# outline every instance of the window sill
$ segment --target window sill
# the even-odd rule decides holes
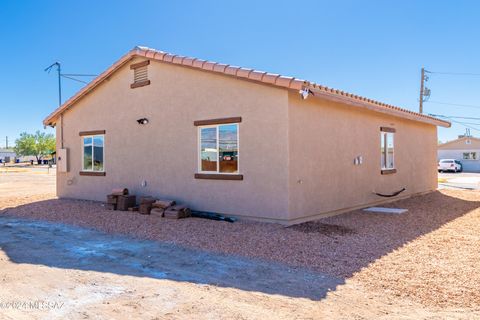
[[[145,86],[150,85],[150,80],[146,80],[144,81],[136,82],[131,84],[131,89]]]
[[[393,174],[397,172],[397,170],[395,169],[382,169],[381,172],[382,176],[383,175]]]
[[[217,174],[213,173],[211,174],[201,173],[197,173],[194,175],[195,179],[201,179],[220,180],[236,180],[238,181],[243,180],[243,175],[239,174]]]
[[[78,173],[82,176],[105,176],[106,174],[106,172],[102,172],[88,171],[81,171]]]

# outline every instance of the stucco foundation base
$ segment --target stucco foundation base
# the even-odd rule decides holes
[[[226,214],[219,212],[214,212],[223,215],[227,217],[232,217],[243,220],[263,222],[273,223],[277,223],[282,225],[289,226],[306,222],[316,220],[341,214],[352,211],[382,204],[385,204],[397,201],[427,194],[428,194],[437,190],[430,190],[428,191],[422,192],[404,195],[405,196],[399,196],[392,198],[380,199],[379,201],[375,201],[355,206],[344,208],[338,210],[319,213],[314,214],[302,217],[289,220],[287,219],[281,219],[267,218],[255,216],[247,215],[236,215]],[[72,200],[76,200],[93,201],[103,203],[102,201],[83,199],[65,196],[66,197],[58,197],[59,199]],[[196,208],[191,208],[194,210]]]
[[[428,194],[437,190],[430,190],[428,191],[410,194],[403,196],[399,196],[392,198],[384,199],[360,205],[327,212],[319,213],[303,217],[290,220],[282,219],[259,218],[259,217],[244,215],[224,215],[226,216],[253,221],[277,223],[287,226],[293,225],[316,220],[341,214],[355,210],[361,209],[381,204],[385,204],[409,198]]]

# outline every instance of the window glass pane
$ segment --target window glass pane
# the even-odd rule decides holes
[[[385,158],[386,160],[385,153],[385,133],[381,132],[381,169],[386,168],[386,167]]]
[[[387,168],[392,169],[394,168],[394,134],[392,133],[387,133]]]
[[[83,170],[92,170],[92,138],[90,137],[86,137],[84,138],[83,139],[83,146],[84,150],[83,159]]]
[[[463,153],[463,159],[466,160],[476,160],[477,158],[477,153],[475,152],[467,152]]]
[[[238,173],[238,125],[236,124],[231,125],[223,125],[219,126],[219,172],[226,173]]]
[[[96,171],[103,171],[104,169],[103,148],[104,150],[104,136],[95,136],[93,139],[93,160],[94,158],[93,165],[93,170]]]
[[[210,128],[201,128],[201,171],[212,171],[217,172],[217,127],[212,127]]]

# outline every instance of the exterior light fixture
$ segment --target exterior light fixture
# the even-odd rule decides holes
[[[142,118],[137,120],[138,124],[143,125],[145,125],[149,123],[149,120],[146,118]]]
[[[304,88],[300,90],[299,93],[300,94],[302,99],[304,100],[307,99],[310,94],[313,95],[313,93],[310,89],[306,88]]]

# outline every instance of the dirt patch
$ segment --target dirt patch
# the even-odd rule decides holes
[[[0,245],[11,261],[17,263],[39,264],[58,268],[88,270],[113,273],[141,277],[147,277],[203,284],[214,284],[221,287],[232,287],[247,291],[254,291],[293,297],[298,297],[319,300],[325,297],[327,292],[342,284],[343,280],[302,268],[293,269],[281,264],[273,263],[262,260],[223,255],[154,241],[145,241],[117,235],[112,235],[84,228],[40,221],[0,217]]]
[[[329,236],[342,236],[356,233],[353,229],[347,228],[343,226],[337,225],[327,224],[316,221],[312,222],[308,222],[296,225],[289,227],[290,229],[305,233],[318,233]]]
[[[367,288],[397,297],[421,301],[423,305],[434,307],[480,308],[480,292],[476,289],[480,279],[480,275],[477,271],[480,252],[478,248],[480,229],[480,193],[471,191],[458,191],[446,190],[393,203],[391,207],[400,207],[408,209],[407,213],[395,216],[355,211],[298,227],[308,231],[320,230],[324,232],[304,232],[274,224],[242,221],[230,223],[193,218],[178,220],[161,219],[129,212],[108,211],[98,202],[75,200],[47,200],[16,207],[7,211],[6,215],[62,222],[96,229],[110,233],[118,233],[140,238],[168,242],[212,252],[230,254],[245,257],[265,259],[295,267],[305,267],[337,277],[349,278]]]
[[[355,211],[290,228],[274,224],[241,221],[229,223],[193,218],[175,221],[140,215],[135,213],[107,211],[99,202],[54,199],[52,194],[29,194],[23,190],[15,196],[0,197],[0,208],[11,207],[2,213],[7,216],[47,220],[92,228],[112,234],[128,235],[140,239],[154,240],[214,254],[226,254],[244,258],[260,259],[292,268],[307,268],[315,272],[345,279],[345,283],[332,290],[319,302],[312,303],[300,298],[285,299],[280,295],[257,294],[242,290],[211,285],[200,287],[186,283],[154,283],[147,279],[124,282],[111,275],[86,271],[78,278],[70,271],[66,273],[48,269],[50,279],[61,279],[56,283],[65,294],[65,285],[79,287],[86,283],[89,287],[80,293],[71,295],[72,299],[82,301],[82,296],[98,296],[87,313],[103,310],[99,301],[112,303],[104,308],[110,310],[113,306],[119,313],[130,312],[152,318],[156,313],[149,313],[160,300],[170,319],[186,315],[237,318],[265,318],[273,313],[280,318],[304,317],[317,318],[453,318],[480,318],[479,264],[480,258],[480,192],[445,190],[393,203],[387,206],[406,208],[409,212],[399,215],[387,215]],[[27,293],[31,288],[31,281],[23,281],[19,274],[19,268],[37,283],[41,282],[45,269],[37,271],[27,264],[10,266],[0,267],[10,281],[7,287],[3,281],[1,289],[16,293],[24,286]],[[102,290],[114,283],[137,293],[131,294],[125,291],[119,296],[102,298]],[[99,290],[90,285],[91,281],[101,284]],[[162,298],[156,295],[162,287]],[[217,301],[214,305],[205,301]]]

